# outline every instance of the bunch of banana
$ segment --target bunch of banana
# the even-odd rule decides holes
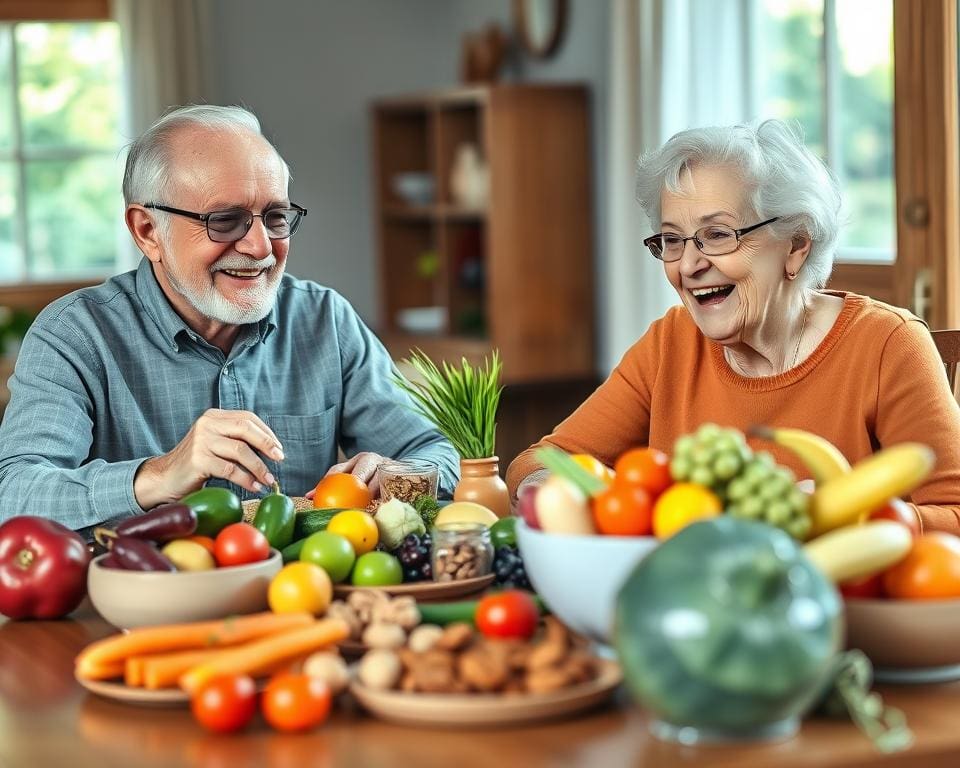
[[[851,467],[845,456],[830,442],[817,434],[795,428],[774,428],[763,426],[754,426],[748,432],[753,436],[773,442],[795,453],[810,471],[817,486],[850,472]]]

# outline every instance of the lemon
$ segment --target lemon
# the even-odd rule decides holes
[[[691,523],[715,517],[722,513],[722,505],[720,499],[712,492],[703,486],[692,483],[675,483],[660,495],[653,509],[653,532],[658,539],[666,539]]]
[[[352,546],[357,557],[373,550],[379,541],[379,531],[373,516],[359,509],[351,509],[339,512],[331,519],[326,529],[327,532],[341,535],[349,541]]]

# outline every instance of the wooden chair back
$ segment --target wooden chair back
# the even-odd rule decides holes
[[[957,372],[960,361],[960,330],[954,329],[930,331],[946,369],[948,380],[956,397],[958,393],[957,384]]]

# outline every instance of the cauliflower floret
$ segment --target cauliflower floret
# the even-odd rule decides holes
[[[380,541],[390,550],[396,549],[407,535],[413,533],[424,534],[426,530],[422,519],[417,511],[410,505],[397,499],[392,499],[380,505],[374,518],[378,528]]]

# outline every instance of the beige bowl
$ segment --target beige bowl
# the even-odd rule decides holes
[[[279,551],[273,550],[267,560],[245,565],[190,572],[143,572],[107,568],[100,565],[103,555],[93,559],[88,572],[88,592],[92,604],[105,620],[117,627],[127,629],[135,627],[217,619],[237,614],[246,614],[266,610],[268,584],[283,566]]]
[[[846,599],[847,647],[861,649],[871,660],[876,667],[906,669],[941,667],[960,664],[960,599],[932,600]]]

